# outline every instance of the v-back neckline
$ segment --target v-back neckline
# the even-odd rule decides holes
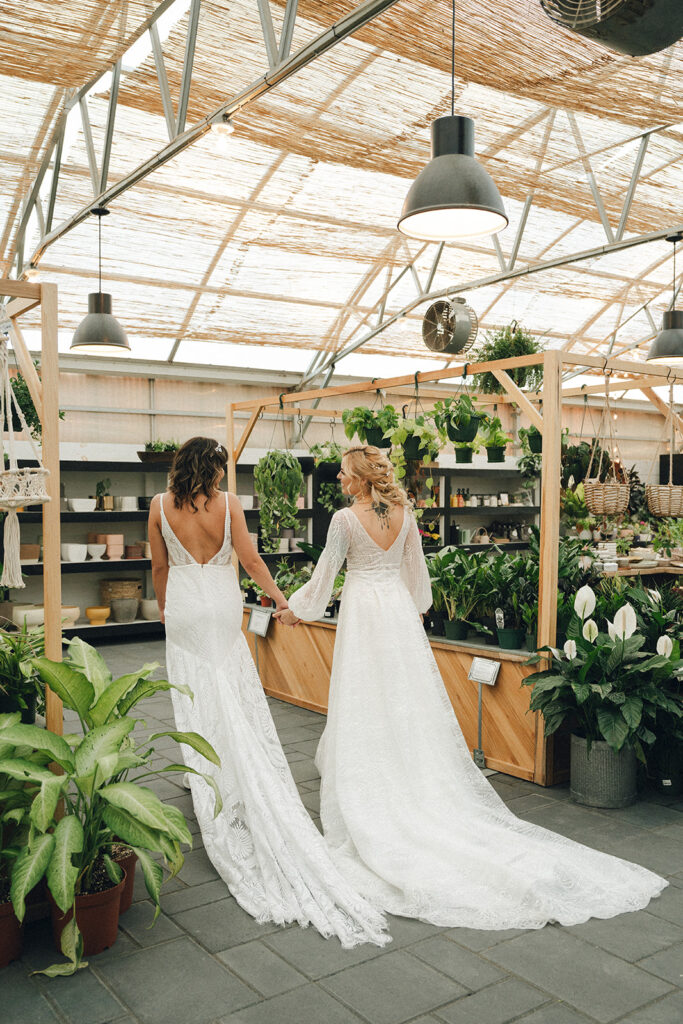
[[[225,498],[225,514],[223,534],[223,540],[218,550],[205,562],[200,562],[194,557],[180,540],[169,521],[165,511],[163,502],[165,494],[160,494],[160,505],[162,515],[168,529],[179,546],[192,563],[198,565],[210,565],[223,551],[226,544],[228,532],[228,514],[229,510],[228,495],[226,491]]]
[[[384,548],[378,544],[363,525],[358,516],[350,509],[348,511],[350,516],[355,520],[362,531],[372,544],[385,554],[390,552],[397,542],[403,532],[406,520],[406,512],[404,507],[403,514],[403,519],[395,538],[389,546],[390,547]]]

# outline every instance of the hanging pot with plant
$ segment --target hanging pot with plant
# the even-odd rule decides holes
[[[480,430],[477,439],[481,445],[486,449],[488,462],[493,463],[504,463],[506,446],[511,442],[511,437],[502,430],[502,425],[500,419],[496,416],[488,419]]]
[[[522,428],[518,431],[523,450],[527,449],[530,454],[540,454],[542,451],[542,446],[543,436],[536,426],[532,426],[528,428]]]
[[[254,470],[254,482],[259,501],[259,517],[261,528],[263,548],[266,552],[277,552],[280,547],[281,532],[283,528],[295,528],[298,524],[298,511],[297,500],[303,486],[303,473],[299,462],[292,452],[285,450],[273,450],[259,460]]]
[[[440,448],[440,442],[436,431],[427,423],[424,415],[420,414],[415,419],[403,418],[392,432],[390,436],[392,447],[390,458],[395,467],[395,474],[397,479],[404,479],[406,472],[406,461],[413,461],[433,462],[438,455]],[[425,482],[428,487],[433,485],[432,478]]]
[[[345,434],[350,441],[357,435],[361,443],[374,445],[380,448],[388,448],[392,445],[387,434],[398,425],[398,415],[393,405],[387,405],[377,410],[361,406],[343,410],[342,419]]]
[[[445,398],[436,402],[431,411],[431,417],[443,442],[448,438],[454,443],[473,442],[480,427],[486,419],[486,415],[482,412],[477,411],[474,398],[465,393],[459,395]]]
[[[483,363],[539,353],[543,350],[540,342],[523,329],[515,320],[509,325],[487,333],[484,344],[478,350],[477,361]],[[543,380],[543,363],[534,365],[510,368],[506,371],[518,387],[538,392]],[[477,391],[489,394],[504,394],[504,387],[491,372],[485,372],[474,376],[474,385]]]

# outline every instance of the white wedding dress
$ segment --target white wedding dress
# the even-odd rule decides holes
[[[165,607],[167,668],[170,682],[189,685],[195,700],[171,690],[177,729],[196,731],[211,743],[222,761],[218,769],[190,748],[183,748],[187,766],[214,775],[223,800],[223,811],[214,819],[214,795],[205,780],[190,774],[193,803],[207,855],[239,904],[260,922],[312,924],[325,937],[337,936],[347,949],[367,941],[381,946],[390,941],[384,917],[355,892],[331,860],[324,841],[301,802],[280,742],[242,628],[243,602],[233,566],[227,496],[223,546],[207,564],[197,563],[177,539],[166,518],[162,495],[160,506],[162,532],[170,562]]]
[[[641,909],[669,883],[646,869],[593,850],[514,816],[474,764],[454,714],[418,614],[426,612],[432,603],[430,582],[414,517],[407,510],[396,541],[385,551],[371,538],[350,508],[333,515],[325,549],[309,582],[291,596],[288,604],[296,616],[310,621],[321,617],[329,601],[334,579],[346,557],[347,569],[336,636],[327,722],[315,759],[321,775],[321,816],[324,833],[337,865],[350,883],[379,909],[443,926],[485,929],[540,928],[552,920],[567,925]]]

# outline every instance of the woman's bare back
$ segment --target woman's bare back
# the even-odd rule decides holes
[[[386,515],[379,515],[375,508],[369,504],[356,502],[351,509],[351,514],[355,515],[364,529],[375,543],[381,548],[386,551],[390,548],[398,536],[404,522],[405,510],[404,506],[396,504],[389,505],[386,511]]]
[[[218,490],[213,497],[207,500],[202,494],[195,499],[196,513],[188,503],[179,508],[175,507],[173,494],[166,492],[163,496],[163,510],[170,527],[186,551],[200,564],[205,564],[220,551],[224,541],[227,493]]]

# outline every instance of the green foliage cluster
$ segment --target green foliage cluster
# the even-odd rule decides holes
[[[533,354],[543,351],[539,341],[526,331],[517,323],[513,323],[495,331],[487,332],[484,343],[477,352],[477,362],[486,362]],[[512,368],[507,372],[519,387],[535,391],[539,390],[543,379],[543,365]],[[475,389],[483,393],[504,393],[504,388],[491,372],[474,375]]]
[[[264,551],[275,552],[278,548],[282,528],[293,528],[297,526],[297,500],[303,487],[303,473],[298,459],[288,450],[273,450],[259,460],[254,471],[254,482],[259,501],[259,515]]]

